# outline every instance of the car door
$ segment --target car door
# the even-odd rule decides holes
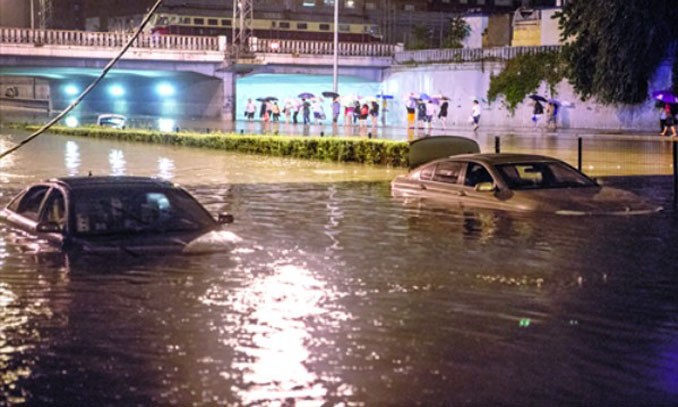
[[[35,233],[36,228],[39,218],[43,202],[50,188],[50,185],[37,185],[29,188],[18,200],[13,201],[7,209],[9,213],[6,219],[12,224],[22,229]]]
[[[481,183],[491,183],[496,186],[498,184],[484,165],[476,162],[467,162],[463,176],[463,188],[462,205],[471,208],[494,208],[498,209],[504,205],[500,201],[496,196],[494,191],[477,191],[475,186]]]
[[[458,201],[463,195],[461,181],[460,177],[463,169],[463,163],[455,161],[443,161],[437,163],[434,168],[430,180],[426,182],[426,188],[429,195],[435,198]]]

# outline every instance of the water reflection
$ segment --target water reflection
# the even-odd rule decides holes
[[[235,293],[225,302],[219,288],[213,287],[202,300],[209,305],[228,305],[245,316],[238,341],[232,341],[232,333],[225,334],[224,343],[231,343],[238,356],[232,367],[242,375],[242,385],[235,390],[244,405],[276,405],[321,406],[330,391],[327,384],[337,380],[326,373],[321,376],[309,368],[313,358],[310,346],[320,339],[314,336],[317,327],[313,322],[323,317],[325,325],[332,320],[346,320],[349,316],[336,309],[329,311],[324,305],[332,296],[331,290],[302,265],[280,263],[273,265],[271,274],[256,279],[242,290]],[[342,395],[350,395],[354,391],[348,386],[341,386]]]
[[[157,162],[158,171],[156,176],[163,179],[170,180],[174,178],[176,168],[173,160],[169,158],[165,157],[158,157]]]
[[[64,164],[66,168],[68,176],[75,176],[79,174],[79,170],[81,163],[80,153],[78,144],[73,141],[67,141],[65,145]]]
[[[108,158],[110,167],[110,175],[116,176],[120,176],[125,175],[126,171],[126,162],[124,154],[121,150],[113,149],[110,150]]]

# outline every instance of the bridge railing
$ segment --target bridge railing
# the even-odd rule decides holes
[[[29,29],[0,27],[0,43],[9,44],[31,44],[37,46],[52,45],[67,46],[113,48],[120,48],[126,44],[133,34],[101,32],[75,31]],[[182,51],[225,51],[225,40],[220,41],[219,37],[162,35],[141,34],[135,41],[132,46],[136,48],[181,50]]]
[[[281,54],[333,55],[334,50],[334,46],[333,42],[325,41],[282,40],[263,39],[253,38],[250,42],[250,51],[255,52]],[[364,43],[340,42],[338,49],[339,56],[378,57],[392,57],[395,52],[395,45],[376,43]]]
[[[395,61],[400,64],[416,63],[418,64],[435,63],[458,62],[472,62],[486,60],[508,60],[520,55],[559,51],[561,46],[535,46],[513,47],[473,48],[447,49],[436,49],[396,52],[394,56]]]

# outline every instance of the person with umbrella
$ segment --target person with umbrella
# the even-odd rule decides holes
[[[339,101],[339,97],[337,94],[337,96],[333,98],[332,107],[333,123],[337,123],[338,122],[338,118],[340,114],[341,110],[341,105]]]
[[[304,126],[310,124],[310,108],[311,106],[309,102],[304,98],[302,98],[303,119]]]
[[[552,99],[548,101],[546,110],[547,120],[547,127],[551,128],[555,131],[557,128],[557,118],[559,107],[559,101]]]
[[[664,129],[660,134],[660,136],[668,136],[668,130],[671,129],[672,135],[671,133],[672,138],[677,136],[675,125],[675,117],[672,112],[671,103],[665,103],[664,111],[666,116]]]
[[[442,102],[439,110],[438,117],[441,123],[443,129],[446,129],[446,121],[448,113],[448,109],[449,105],[447,97],[441,97],[440,99]]]

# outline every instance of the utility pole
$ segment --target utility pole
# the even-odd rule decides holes
[[[339,0],[334,0],[334,33],[333,40],[334,44],[333,57],[333,92],[338,93],[338,47],[339,43],[338,39],[339,23],[338,12],[339,14]]]
[[[232,36],[232,49],[236,58],[241,55],[249,52],[249,42],[253,35],[253,4],[254,0],[233,0]]]

